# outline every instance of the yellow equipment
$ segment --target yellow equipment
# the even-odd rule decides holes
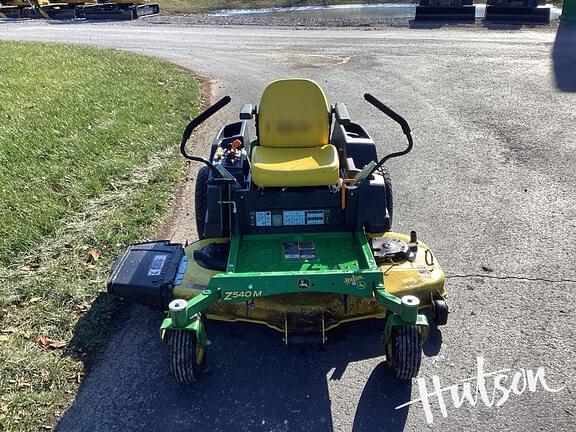
[[[0,18],[33,18],[56,19],[79,19],[83,18],[96,20],[100,19],[117,20],[129,20],[136,19],[142,16],[153,15],[159,13],[159,5],[154,3],[146,3],[145,0],[120,0],[113,2],[101,0],[68,0],[59,2],[50,0],[0,0]]]
[[[339,157],[336,147],[329,143],[330,124],[329,119],[329,106],[324,93],[313,81],[303,79],[297,81],[284,79],[276,81],[267,87],[262,96],[260,108],[262,112],[259,119],[259,143],[252,150],[252,174],[254,183],[260,187],[290,187],[334,185],[338,183],[339,173]],[[307,100],[306,105],[298,102],[302,100]]]
[[[23,12],[26,8],[30,8],[30,3],[26,0],[0,0],[0,18],[20,18],[23,16]]]
[[[24,9],[22,17],[27,18],[61,19],[72,19],[77,18],[77,11],[87,0],[68,0],[65,2],[52,2],[49,0],[29,0],[29,8]]]
[[[92,20],[132,20],[144,16],[155,15],[159,13],[159,5],[155,3],[148,3],[144,1],[124,0],[107,1],[105,0],[98,0],[98,3],[86,5],[82,7],[82,16],[87,19]]]

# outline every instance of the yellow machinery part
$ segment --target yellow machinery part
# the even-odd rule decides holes
[[[312,80],[304,79],[281,79],[273,82],[267,86],[262,95],[258,111],[259,144],[265,147],[284,148],[295,148],[318,147],[329,144],[329,106],[325,95],[320,86]]]
[[[258,146],[254,148],[252,155],[252,173],[254,184],[263,187],[289,187],[312,186],[321,186],[337,184],[339,176],[339,165],[337,149],[332,145],[327,145],[316,148],[273,148]]]
[[[286,317],[292,315],[296,324],[302,323],[298,330],[312,330],[314,326],[310,317],[321,315],[325,332],[342,323],[371,318],[385,318],[386,310],[372,298],[349,297],[345,307],[342,297],[336,294],[310,292],[257,298],[249,308],[245,303],[216,303],[207,310],[207,316],[212,319],[234,322],[239,321],[263,324],[278,331],[286,332]],[[383,264],[379,266],[382,271],[384,285],[390,293],[400,297],[409,294],[417,296],[420,300],[422,308],[430,307],[433,298],[446,296],[444,285],[445,276],[430,249],[423,243],[419,242],[418,254],[414,262],[405,261],[400,263]],[[200,267],[193,259],[193,252],[211,243],[225,243],[227,238],[217,238],[198,241],[187,246],[186,251],[189,260],[182,283],[174,288],[172,297],[188,299],[197,295],[208,286],[211,277],[219,272]],[[407,235],[396,233],[375,234],[370,237],[384,236],[397,239],[407,243],[411,240]],[[297,330],[291,327],[290,331]]]
[[[379,267],[384,276],[384,286],[388,292],[399,297],[406,295],[415,295],[420,299],[422,307],[430,306],[432,297],[446,297],[446,292],[444,287],[445,275],[441,267],[432,252],[425,243],[418,241],[418,253],[414,262],[404,261],[400,263],[381,264]],[[406,243],[410,243],[410,236],[403,234],[389,232],[384,234],[371,235],[370,237],[385,237],[397,239]]]

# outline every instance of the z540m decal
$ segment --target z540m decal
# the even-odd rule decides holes
[[[247,290],[249,291],[233,291],[225,292],[224,295],[223,301],[230,301],[239,298],[243,298],[248,299],[253,298],[262,297],[262,291],[253,291]]]

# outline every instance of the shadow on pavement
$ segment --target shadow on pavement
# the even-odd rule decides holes
[[[331,342],[323,347],[285,347],[280,334],[262,326],[240,323],[234,324],[208,321],[208,333],[212,343],[208,352],[209,371],[193,386],[178,386],[169,375],[165,348],[159,338],[158,329],[163,314],[135,304],[128,313],[121,313],[109,344],[84,381],[74,402],[56,427],[56,431],[260,431],[334,431],[329,386],[366,382],[366,373],[371,374],[364,389],[355,389],[349,400],[354,401],[362,393],[357,407],[353,405],[348,418],[354,417],[354,430],[403,430],[409,409],[395,410],[396,406],[410,400],[411,383],[398,382],[384,364],[384,349],[381,337],[384,323],[378,319],[344,325],[330,333]],[[347,371],[350,363],[373,358],[367,372],[357,366]],[[342,384],[333,382],[341,379],[346,372]],[[338,396],[347,394],[345,388]]]
[[[365,386],[359,401],[354,420],[353,429],[354,432],[362,432],[385,431],[390,432],[403,431],[405,425],[408,412],[408,407],[397,410],[394,408],[410,400],[411,396],[411,383],[397,380],[393,375],[393,372],[381,362],[373,371]]]
[[[79,360],[83,360],[85,369],[88,373],[94,365],[98,363],[98,358],[106,347],[106,343],[109,339],[115,323],[125,320],[129,315],[129,307],[132,303],[126,300],[115,297],[105,293],[99,293],[90,306],[90,309],[82,315],[76,324],[72,338],[68,342],[65,349],[65,354]]]
[[[414,20],[410,20],[408,23],[410,29],[436,29],[446,27],[458,27],[463,28],[468,27],[472,27],[476,24],[472,21],[442,20],[418,21]]]
[[[567,92],[576,92],[576,26],[560,23],[552,51],[552,60],[556,86],[560,91]]]
[[[439,353],[442,345],[443,340],[441,331],[438,328],[432,321],[432,319],[429,319],[430,325],[428,338],[423,345],[423,354],[428,357],[435,356]]]

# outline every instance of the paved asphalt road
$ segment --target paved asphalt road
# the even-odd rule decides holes
[[[267,81],[285,76],[304,76],[322,83],[331,101],[345,101],[352,117],[362,122],[379,142],[381,154],[404,144],[398,127],[361,100],[364,91],[369,91],[406,116],[415,131],[415,149],[409,156],[389,163],[395,186],[395,230],[415,230],[436,252],[449,276],[448,285],[451,310],[450,323],[426,345],[421,375],[430,389],[435,375],[443,388],[476,375],[477,356],[485,358],[485,371],[544,368],[548,387],[563,389],[553,394],[541,386],[511,395],[501,406],[488,407],[482,401],[457,408],[446,392],[446,417],[442,416],[438,400],[432,398],[432,424],[427,423],[422,402],[396,411],[395,407],[419,396],[419,386],[397,382],[383,365],[383,349],[379,341],[380,323],[351,324],[332,334],[332,343],[321,350],[284,349],[280,337],[258,326],[210,323],[210,373],[192,388],[180,388],[171,381],[157,329],[162,316],[137,306],[119,324],[103,357],[86,378],[76,400],[60,422],[59,431],[210,431],[395,431],[399,430],[500,431],[576,431],[576,329],[574,325],[576,210],[576,30],[567,28],[512,30],[473,27],[306,30],[284,28],[139,26],[131,24],[67,24],[33,22],[22,24],[0,23],[0,38],[68,42],[111,47],[158,56],[213,78],[214,97],[231,94],[235,105],[212,124],[234,119],[241,102],[256,102]],[[503,387],[510,388],[513,372],[509,372]],[[486,385],[490,396],[494,387],[492,375]]]

